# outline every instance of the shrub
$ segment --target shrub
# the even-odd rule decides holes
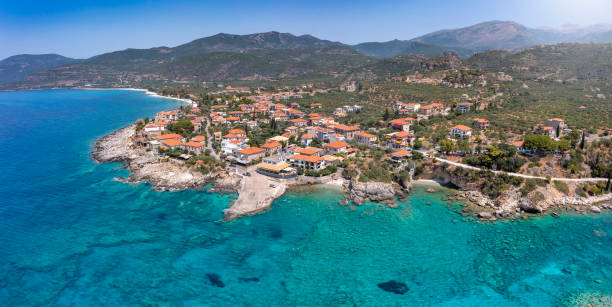
[[[566,183],[562,181],[554,181],[554,185],[556,188],[558,190],[562,192],[566,195],[570,194],[569,193],[569,189]]]

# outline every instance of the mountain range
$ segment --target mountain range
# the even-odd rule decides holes
[[[394,40],[386,42],[372,42],[350,45],[319,39],[309,35],[295,36],[288,33],[270,32],[245,35],[220,34],[195,40],[175,47],[158,47],[146,49],[129,49],[102,54],[85,60],[72,59],[56,55],[19,55],[0,61],[0,84],[4,83],[6,88],[63,87],[90,85],[118,86],[137,83],[173,81],[195,82],[204,81],[291,78],[309,75],[336,75],[340,73],[347,73],[356,68],[370,66],[376,63],[389,66],[397,60],[385,61],[376,60],[405,55],[421,55],[426,57],[449,56],[469,57],[477,53],[492,49],[516,51],[542,44],[556,44],[562,42],[589,42],[604,43],[612,41],[612,26],[600,25],[582,28],[572,27],[560,29],[531,29],[514,22],[502,21],[490,21],[459,29],[441,30],[408,40]],[[5,84],[16,83],[10,86]]]
[[[81,61],[81,60],[69,58],[56,54],[46,54],[36,55],[25,54],[8,57],[0,62],[0,84],[20,81],[28,75],[44,70],[64,65],[71,64]]]

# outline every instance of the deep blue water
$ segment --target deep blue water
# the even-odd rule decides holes
[[[395,306],[425,305],[450,306],[551,306],[563,304],[583,305],[590,300],[601,305],[612,304],[612,215],[547,217],[513,222],[479,223],[456,213],[457,204],[442,201],[445,190],[431,195],[418,185],[413,195],[396,210],[372,203],[356,208],[337,206],[343,194],[330,188],[305,188],[294,191],[279,199],[268,212],[229,223],[218,222],[233,196],[213,194],[200,191],[154,192],[147,184],[127,185],[111,179],[128,173],[117,164],[93,164],[88,155],[94,140],[141,117],[175,106],[176,102],[129,91],[82,91],[58,90],[0,93],[0,275],[0,306],[62,305],[91,306],[111,305],[258,306],[302,305]],[[384,291],[376,285],[390,280],[406,283],[408,291],[402,295]]]

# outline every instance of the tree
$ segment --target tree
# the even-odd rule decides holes
[[[458,149],[463,152],[470,152],[472,151],[472,147],[470,142],[466,139],[462,139],[458,141],[457,146],[458,144]]]
[[[566,151],[570,149],[571,147],[571,146],[570,142],[566,139],[562,139],[556,143],[558,151]]]
[[[449,153],[455,151],[456,147],[455,143],[451,141],[446,140],[442,140],[440,143],[440,150],[443,152],[448,154]]]
[[[172,132],[179,134],[186,137],[187,136],[193,132],[194,128],[194,126],[192,122],[188,120],[182,120],[172,124],[169,124],[167,128]]]
[[[555,145],[554,141],[545,135],[533,134],[525,137],[523,147],[529,149],[537,151],[551,151],[555,149]]]
[[[580,149],[583,150],[584,150],[585,144],[585,134],[583,130],[582,132],[582,136],[580,145]]]
[[[383,116],[383,120],[385,121],[389,120],[390,114],[388,108],[385,108],[385,110]]]
[[[556,130],[556,137],[559,137],[560,135],[560,125],[557,125]]]

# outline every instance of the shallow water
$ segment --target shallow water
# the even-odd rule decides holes
[[[511,222],[480,223],[455,213],[457,204],[440,200],[448,190],[438,188],[440,193],[426,193],[423,185],[417,186],[414,193],[395,210],[376,204],[341,208],[342,192],[331,188],[303,188],[292,191],[274,203],[268,212],[227,223],[221,222],[222,212],[235,196],[207,193],[203,191],[155,192],[147,185],[127,185],[111,179],[128,174],[117,163],[95,164],[87,156],[94,139],[137,119],[174,106],[176,102],[129,91],[57,91],[0,93],[0,234],[0,301],[4,306],[39,305],[208,305],[212,306],[343,305],[538,306],[551,306],[566,303],[582,304],[589,298],[599,301],[601,295],[612,295],[612,215],[547,217]],[[384,291],[377,285],[391,280],[404,283],[409,290],[403,295]]]

